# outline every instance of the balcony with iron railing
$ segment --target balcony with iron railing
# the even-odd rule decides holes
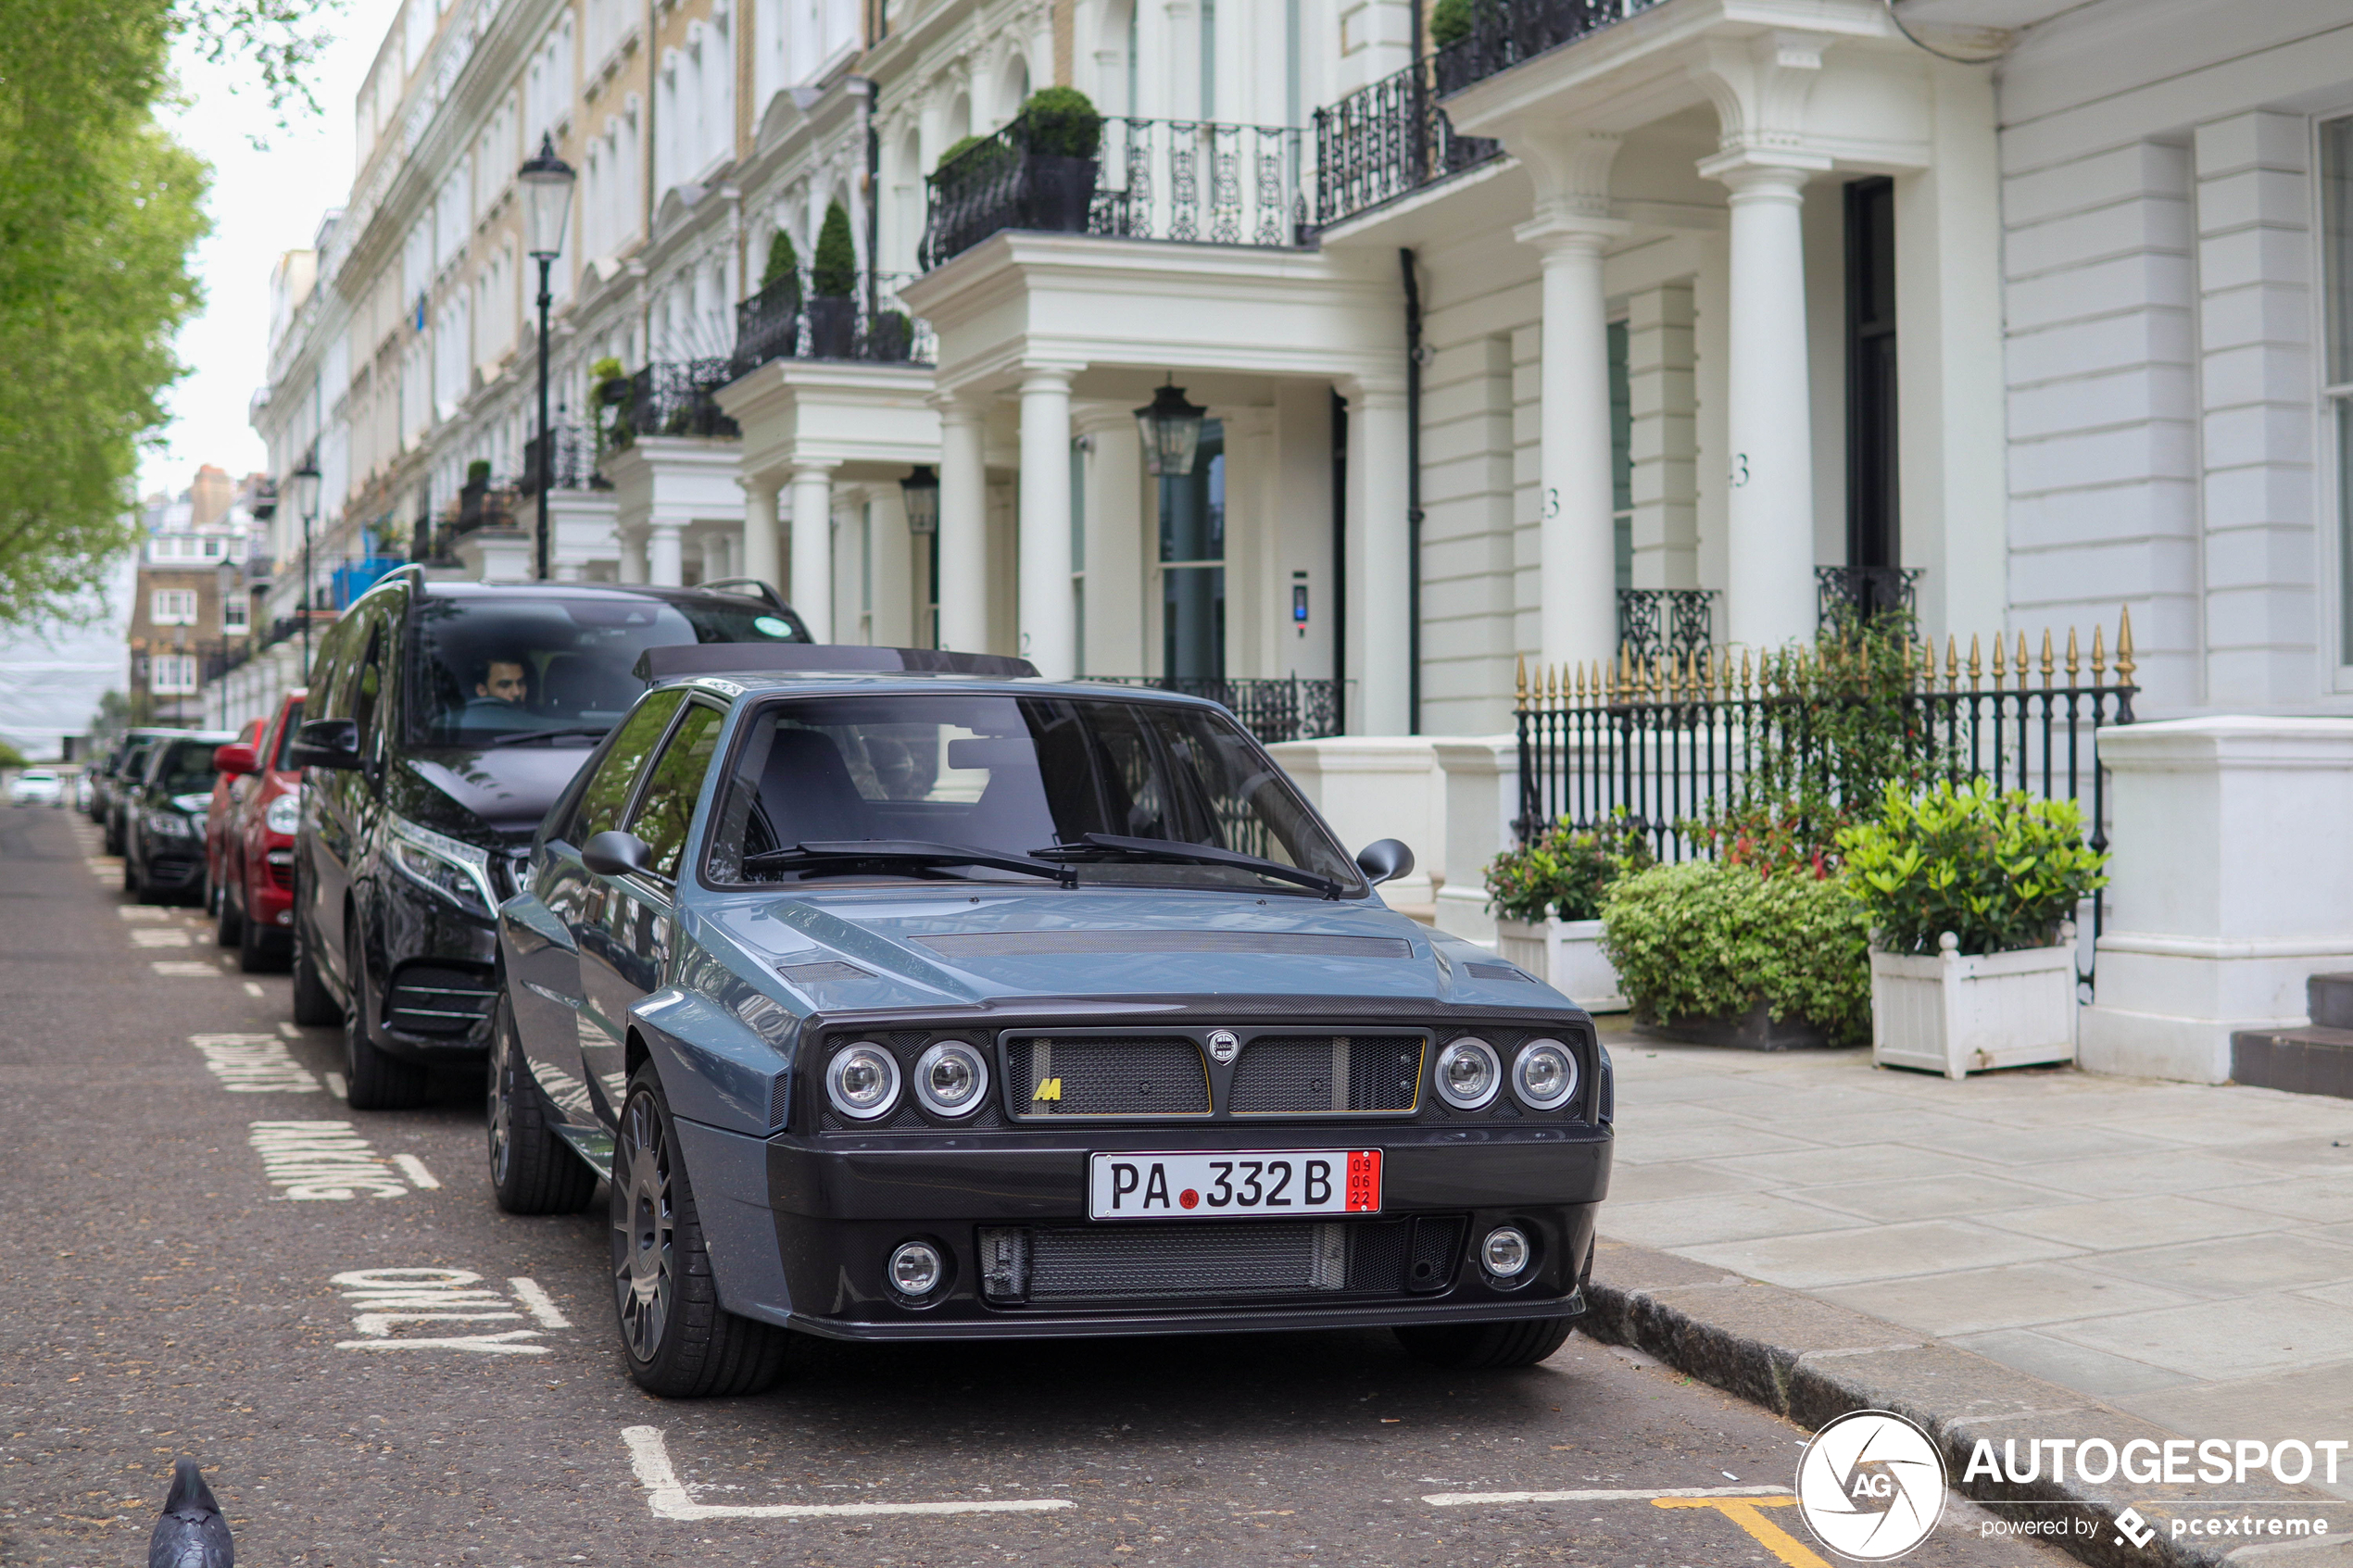
[[[739,439],[738,424],[721,408],[715,394],[736,376],[733,358],[711,358],[687,360],[651,362],[631,374],[623,384],[608,383],[612,409],[607,440],[608,451],[628,449],[640,438],[667,437]]]
[[[552,490],[609,489],[610,484],[597,469],[598,454],[595,429],[578,420],[558,420],[551,424],[553,462],[547,483]],[[526,494],[536,489],[541,439],[535,434],[524,442],[522,477],[504,488]],[[493,483],[485,488],[492,493],[503,487]]]
[[[1315,222],[1326,227],[1502,157],[1502,144],[1491,139],[1457,135],[1437,100],[1433,62],[1424,57],[1405,69],[1355,91],[1314,115],[1315,155]]]
[[[1470,31],[1439,49],[1435,58],[1435,87],[1440,95],[1450,94],[1527,60],[1583,39],[1655,6],[1664,0],[1471,0]]]
[[[898,290],[910,275],[887,272],[860,277],[849,295],[816,294],[811,271],[805,268],[776,280],[736,306],[736,337],[731,364],[736,376],[775,359],[836,360],[929,365],[936,356],[936,341],[927,323],[911,314],[899,300]]]
[[[1303,192],[1308,140],[1299,128],[1262,126],[1103,116],[1093,157],[1036,150],[1026,116],[945,161],[927,180],[928,212],[920,257],[927,271],[1008,229],[1262,248],[1294,248],[1312,244],[1314,230]]]

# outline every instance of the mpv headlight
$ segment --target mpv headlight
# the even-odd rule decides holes
[[[301,798],[298,792],[288,792],[278,797],[270,803],[264,813],[264,826],[269,833],[291,836],[298,832],[301,815]]]
[[[958,1117],[970,1113],[983,1102],[988,1076],[984,1057],[966,1042],[951,1040],[932,1045],[920,1056],[914,1074],[916,1095],[926,1109],[942,1117]]]
[[[1436,1065],[1436,1086],[1441,1097],[1453,1108],[1466,1110],[1481,1109],[1494,1098],[1501,1085],[1500,1061],[1491,1045],[1477,1037],[1466,1037],[1451,1042],[1440,1050]]]
[[[402,819],[393,818],[388,850],[392,863],[409,878],[462,911],[487,918],[497,904],[488,880],[488,852]]]
[[[187,819],[174,812],[158,810],[146,813],[145,824],[147,832],[155,836],[170,838],[193,837],[194,828]]]
[[[1514,1094],[1529,1109],[1544,1111],[1558,1109],[1573,1096],[1579,1085],[1579,1070],[1575,1055],[1559,1039],[1541,1038],[1524,1044],[1516,1058],[1512,1074]]]
[[[855,1121],[872,1121],[887,1113],[895,1105],[899,1096],[900,1073],[896,1059],[887,1049],[872,1042],[857,1042],[836,1052],[828,1064],[825,1080],[829,1101],[839,1113]]]

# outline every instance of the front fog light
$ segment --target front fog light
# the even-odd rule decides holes
[[[889,1282],[895,1290],[905,1297],[920,1298],[930,1294],[940,1283],[944,1270],[943,1261],[937,1248],[927,1241],[912,1240],[900,1244],[891,1254],[888,1264]]]
[[[1500,1085],[1501,1074],[1498,1058],[1491,1046],[1477,1037],[1466,1037],[1451,1042],[1439,1052],[1436,1066],[1436,1087],[1442,1099],[1457,1110],[1471,1110],[1483,1107],[1493,1098]]]
[[[1516,1055],[1513,1073],[1514,1089],[1518,1098],[1531,1110],[1551,1110],[1559,1108],[1574,1095],[1579,1078],[1576,1057],[1558,1039],[1541,1038],[1527,1043]]]
[[[887,1113],[896,1102],[899,1090],[899,1070],[896,1059],[883,1047],[871,1042],[857,1042],[837,1052],[826,1068],[827,1095],[834,1108],[843,1115],[856,1121],[872,1121]]]
[[[1531,1259],[1531,1248],[1524,1233],[1516,1227],[1504,1225],[1489,1233],[1481,1244],[1480,1256],[1482,1264],[1488,1273],[1499,1279],[1514,1279],[1527,1270]]]
[[[986,1063],[977,1049],[963,1041],[950,1040],[933,1045],[920,1056],[914,1073],[914,1088],[920,1100],[932,1113],[945,1117],[961,1117],[979,1107],[988,1080]]]

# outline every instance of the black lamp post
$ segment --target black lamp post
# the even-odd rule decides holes
[[[916,534],[937,534],[938,522],[940,483],[932,465],[917,465],[900,482],[909,531]]]
[[[548,495],[552,480],[553,453],[549,417],[548,362],[551,267],[561,251],[576,172],[556,154],[551,135],[544,134],[541,149],[522,165],[517,177],[522,187],[526,250],[538,264],[538,456],[535,467],[536,517],[535,578],[547,581],[552,532],[548,513]]]
[[[310,603],[312,589],[312,528],[319,502],[321,475],[316,466],[315,448],[304,457],[301,467],[292,473],[297,513],[301,520],[303,534],[301,591],[297,608],[301,621],[304,680],[307,685],[311,667],[310,624]]]
[[[1135,411],[1149,473],[1154,476],[1186,476],[1192,471],[1207,408],[1189,403],[1182,390],[1174,386],[1173,379],[1157,391],[1151,403]]]

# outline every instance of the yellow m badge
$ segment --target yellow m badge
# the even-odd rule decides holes
[[[1062,1098],[1062,1080],[1058,1077],[1049,1077],[1040,1081],[1033,1096],[1033,1101],[1060,1101]]]

